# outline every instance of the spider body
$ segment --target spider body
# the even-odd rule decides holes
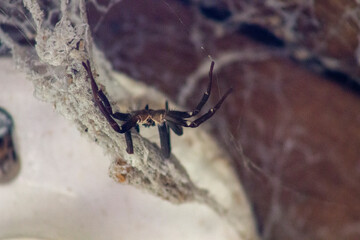
[[[214,62],[211,63],[209,74],[209,82],[207,90],[194,110],[188,112],[184,111],[169,110],[168,102],[165,103],[165,109],[151,110],[147,104],[143,110],[136,110],[128,113],[114,112],[107,98],[100,88],[98,88],[92,73],[89,61],[82,63],[90,79],[93,96],[96,104],[112,128],[119,133],[125,134],[125,136],[127,147],[127,152],[132,155],[133,151],[133,146],[131,133],[131,129],[134,128],[139,132],[139,125],[142,125],[146,127],[158,126],[161,148],[164,157],[168,158],[171,152],[170,139],[170,129],[179,136],[183,134],[183,127],[195,128],[207,120],[214,115],[228,95],[232,92],[232,87],[227,91],[213,108],[198,118],[192,121],[188,118],[194,117],[199,113],[209,98],[211,91]],[[121,126],[115,120],[125,121]]]
[[[145,110],[147,109],[144,110],[134,111],[133,114],[134,115],[138,118],[138,124],[141,124],[146,127],[149,127],[162,124],[165,120],[164,115],[167,113],[163,110],[155,110],[151,109]]]

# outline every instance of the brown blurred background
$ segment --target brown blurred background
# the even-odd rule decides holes
[[[120,1],[101,1],[97,4],[88,3],[89,20],[96,44],[105,52],[115,68],[166,93],[170,99],[189,109],[195,106],[206,86],[209,54],[215,61],[216,80],[211,101],[213,105],[231,85],[236,91],[226,102],[214,118],[205,127],[220,139],[219,143],[230,153],[253,206],[261,236],[268,240],[299,239],[337,240],[342,239],[360,239],[360,123],[359,72],[358,63],[360,55],[358,36],[360,20],[360,6],[356,1],[320,0],[281,1],[209,0],[124,0]],[[241,145],[248,160],[243,159]]]
[[[360,20],[360,5],[356,1],[320,0],[281,1],[209,0],[124,0],[120,1],[101,1],[97,4],[88,3],[89,20],[96,44],[105,52],[115,68],[166,93],[170,99],[189,109],[195,106],[206,86],[209,54],[215,61],[215,84],[211,101],[213,105],[231,85],[235,90],[214,118],[205,127],[220,139],[219,143],[230,153],[253,206],[261,236],[268,240],[299,239],[337,240],[342,239],[360,239],[360,123],[359,72],[358,63],[360,55],[358,36]],[[243,158],[242,149],[247,159]]]
[[[114,68],[166,93],[170,99],[187,109],[194,108],[206,87],[210,58],[215,60],[215,80],[209,106],[213,105],[230,86],[236,89],[212,120],[201,126],[216,136],[220,144],[232,157],[232,163],[245,187],[255,213],[259,232],[264,240],[351,240],[360,239],[360,117],[360,72],[358,66],[360,59],[359,37],[360,17],[360,2],[356,0],[266,0],[87,0],[88,17],[95,42],[113,64]],[[31,24],[26,17],[26,10],[21,10],[22,1],[14,1],[0,3],[2,13],[23,22],[31,30]],[[25,45],[33,45],[32,31],[26,32],[27,38],[20,34],[16,24],[10,22],[0,27]],[[59,10],[44,12],[54,25],[59,18]],[[41,0],[42,9],[59,9],[56,2]],[[6,46],[0,44],[0,54],[9,54]],[[19,4],[19,8],[6,8],[15,3]]]

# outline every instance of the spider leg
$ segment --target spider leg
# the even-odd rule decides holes
[[[180,126],[174,123],[175,122],[168,121],[167,123],[168,125],[176,135],[181,136],[183,133],[183,128]]]
[[[82,62],[83,67],[84,67],[87,72],[89,78],[90,78],[93,96],[96,104],[109,123],[112,128],[117,132],[121,133],[125,133],[137,124],[137,119],[135,118],[129,118],[132,116],[129,114],[119,113],[113,114],[112,111],[111,106],[107,98],[104,93],[100,90],[99,90],[92,73],[90,63],[88,59],[86,63]],[[111,116],[114,116],[114,118],[122,118],[119,120],[128,120],[120,127]]]
[[[111,115],[113,115],[113,113],[112,108],[108,99],[105,95],[101,89],[97,91],[97,94],[103,103],[107,112]]]
[[[169,158],[171,152],[170,137],[170,133],[167,125],[166,122],[165,122],[160,125],[158,125],[158,129],[160,138],[160,143],[162,152],[165,158]]]
[[[162,124],[158,125],[158,129],[160,138],[160,143],[162,152],[165,158],[169,158],[171,151],[171,147],[170,134],[169,127],[166,121],[165,120]],[[169,111],[168,110],[168,101],[166,101],[165,104],[165,112]],[[146,105],[145,109],[148,109],[148,105]]]
[[[214,64],[216,64],[212,60],[209,72],[209,82],[207,90],[203,95],[202,99],[201,100],[195,109],[190,115],[193,116],[197,115],[201,110],[203,106],[204,106],[208,99],[210,95],[211,91],[213,75]]]
[[[111,105],[108,99],[101,89],[99,90],[92,73],[89,60],[87,60],[87,63],[81,63],[87,72],[89,79],[90,77],[92,91],[94,99],[96,104],[111,126],[116,132],[121,133],[125,133],[125,138],[127,147],[126,150],[128,154],[133,154],[133,143],[130,128],[135,127],[139,132],[139,127],[137,124],[138,119],[135,117],[131,118],[131,114],[123,113],[119,112],[113,113]],[[119,126],[112,117],[113,117],[119,120],[126,121],[123,125]]]
[[[126,150],[128,154],[133,154],[133,144],[132,139],[131,132],[130,130],[126,132],[125,133],[125,138],[127,147]]]
[[[133,143],[131,133],[131,128],[135,127],[135,129],[138,125],[137,124],[138,119],[136,117],[132,117],[134,118],[131,118],[120,127],[120,131],[116,131],[120,133],[125,133],[125,138],[127,147],[126,150],[128,154],[133,154]]]
[[[206,113],[200,117],[193,121],[185,121],[181,119],[174,119],[174,121],[173,122],[178,125],[185,127],[195,128],[197,127],[204,122],[214,115],[226,98],[233,90],[231,87],[223,96],[216,105],[212,108]]]
[[[112,114],[112,118],[113,117],[117,119],[122,121],[126,121],[130,119],[131,118],[131,114],[124,113],[118,112],[116,112]]]
[[[131,118],[131,114],[118,112],[113,113],[111,105],[108,99],[101,89],[98,92],[98,94],[104,105],[106,110],[113,118],[123,121],[127,121]],[[133,154],[133,143],[130,129],[129,131],[125,132],[125,138],[127,147],[126,150],[128,154]],[[139,132],[139,128],[137,124],[135,127],[138,132]]]
[[[122,121],[126,121],[130,119],[131,115],[132,114],[126,113],[117,112],[113,113],[111,105],[108,99],[101,89],[98,91],[98,95],[101,100],[103,103],[107,112],[113,117],[117,119]]]
[[[213,77],[214,61],[212,61],[211,64],[209,72],[209,83],[206,92],[204,93],[202,98],[194,110],[189,112],[179,111],[169,111],[169,114],[173,116],[173,117],[182,118],[187,118],[195,116],[200,112],[202,108],[210,97],[212,84]]]
[[[172,112],[173,111],[169,111],[168,101],[166,101],[165,104],[166,115],[167,117],[165,117],[165,119],[170,121],[167,121],[167,123],[168,127],[168,131],[170,134],[169,127],[170,127],[175,134],[179,136],[180,136],[183,134],[183,130],[182,127],[172,122],[172,118],[169,116],[167,116],[170,113],[168,112]]]
[[[91,85],[93,94],[95,98],[95,100],[98,100],[98,97],[95,97],[95,96],[99,96],[97,95],[98,89],[98,87],[95,81],[91,70],[90,62],[91,61],[87,60],[87,63],[82,62],[83,67],[84,67],[88,74],[88,78],[89,77],[91,81]]]
[[[125,133],[130,130],[130,129],[134,127],[136,128],[138,120],[138,118],[134,117],[131,118],[122,125],[121,125],[119,133]]]
[[[121,131],[120,127],[112,118],[110,114],[107,109],[102,100],[99,96],[99,90],[92,73],[89,60],[87,60],[87,63],[82,62],[83,67],[84,67],[87,72],[89,79],[90,77],[92,91],[95,103],[99,108],[102,113],[105,117],[113,129],[118,132]],[[108,103],[107,98],[105,102],[105,104]],[[106,98],[105,95],[103,95],[105,98]]]
[[[99,89],[92,74],[92,73],[89,60],[87,60],[87,63],[82,63],[85,69],[86,70],[91,81],[91,85],[94,98],[97,105],[98,105],[102,112],[103,112],[104,108],[106,112],[115,118],[124,121],[128,120],[131,116],[130,114],[117,112],[115,114],[113,113],[111,105],[108,99],[101,89],[99,91]]]
[[[119,120],[125,121],[129,119],[131,116],[131,114],[127,113],[115,112],[114,114],[111,105],[108,99],[101,89],[97,91],[97,93],[99,97],[103,103],[108,113],[115,118]]]
[[[137,118],[131,118],[129,119],[120,127],[106,110],[105,106],[101,103],[98,105],[101,111],[109,123],[110,125],[116,132],[121,133],[125,133],[131,129],[132,127],[136,127],[137,123]]]
[[[168,113],[169,111],[169,105],[167,99],[165,102],[165,112]],[[169,133],[170,135],[169,126],[170,125],[167,125],[167,130]]]
[[[199,126],[199,125],[207,120],[216,113],[216,112],[221,106],[221,105],[226,98],[233,90],[231,87],[224,95],[216,105],[205,114],[203,115],[199,118],[189,123],[187,123],[188,127],[195,128]]]

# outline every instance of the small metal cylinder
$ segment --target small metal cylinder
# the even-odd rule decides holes
[[[19,172],[20,166],[16,153],[13,142],[12,133],[14,125],[13,120],[11,116],[7,111],[0,107],[0,183],[10,182],[9,181],[16,177],[17,173]]]

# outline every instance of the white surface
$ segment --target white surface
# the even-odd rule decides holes
[[[133,188],[113,182],[108,176],[109,160],[98,146],[82,137],[69,121],[55,113],[50,105],[38,101],[32,95],[33,90],[31,83],[26,80],[24,75],[15,70],[11,61],[7,59],[0,59],[1,88],[0,101],[0,106],[5,108],[13,116],[15,123],[15,134],[17,151],[21,162],[21,170],[19,176],[11,184],[0,185],[0,239],[20,237],[31,237],[55,239],[104,239],[108,240],[117,239],[158,239],[183,239],[239,239],[232,229],[207,207],[196,204],[189,204],[176,206]]]

